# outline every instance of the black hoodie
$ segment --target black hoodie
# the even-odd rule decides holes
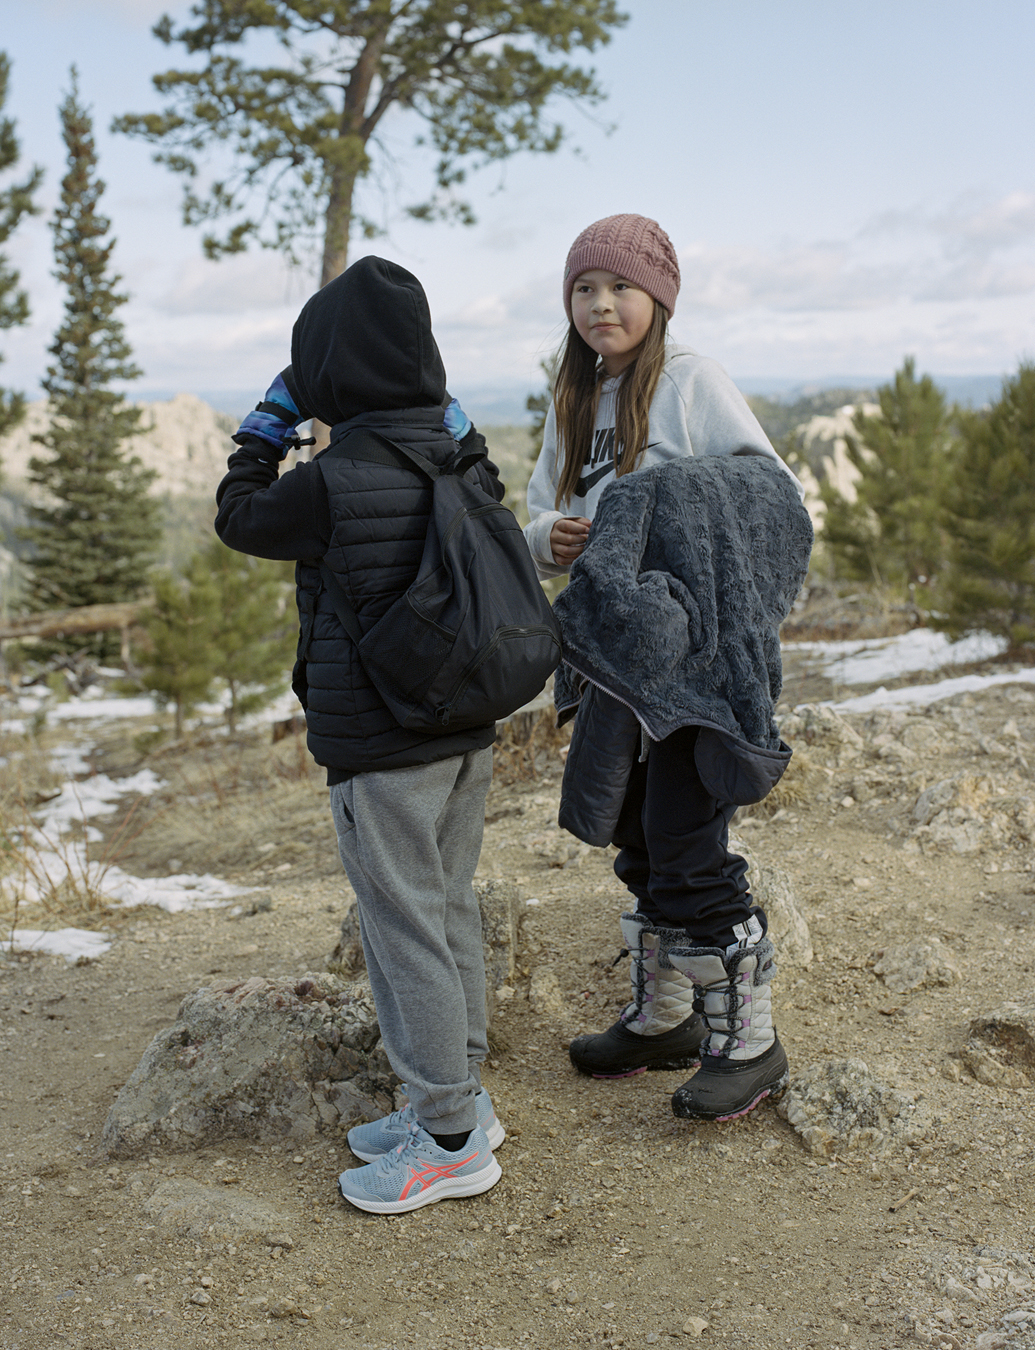
[[[309,299],[294,325],[291,348],[292,364],[301,409],[332,427],[364,412],[443,406],[446,389],[445,369],[432,332],[428,302],[419,281],[401,266],[373,256],[361,259]]]
[[[295,560],[302,634],[293,683],[306,708],[309,748],[332,784],[356,772],[403,767],[437,760],[493,743],[494,726],[443,736],[424,736],[401,728],[370,683],[322,585],[317,562],[323,557],[340,581],[366,631],[416,577],[432,498],[429,483],[415,471],[348,459],[335,451],[350,428],[366,425],[442,464],[458,449],[441,422],[446,396],[444,367],[432,333],[428,303],[418,280],[393,262],[367,256],[310,298],[293,327],[291,368],[283,373],[301,411],[331,425],[331,445],[311,462],[301,462],[279,479],[267,445],[251,438],[228,460],[228,472],[217,490],[216,532],[226,545],[255,556]],[[485,460],[475,469],[483,486],[499,501],[504,493],[494,465]],[[484,448],[484,439],[472,429],[462,443],[465,451]]]

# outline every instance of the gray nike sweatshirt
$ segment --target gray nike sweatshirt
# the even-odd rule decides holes
[[[777,460],[793,480],[801,497],[805,494],[800,484],[775,451],[749,407],[724,369],[716,361],[699,355],[688,347],[669,343],[665,366],[650,408],[648,444],[637,470],[693,455],[763,455]],[[527,503],[530,520],[524,533],[541,579],[564,574],[568,569],[553,562],[549,539],[554,522],[565,516],[582,516],[592,521],[602,492],[615,477],[614,429],[619,376],[602,382],[592,446],[577,487],[564,512],[554,508],[559,472],[555,411],[551,405],[545,426],[543,445],[527,489]]]

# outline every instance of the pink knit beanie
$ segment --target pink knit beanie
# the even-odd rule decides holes
[[[680,283],[680,273],[675,250],[668,236],[654,220],[635,214],[619,214],[602,219],[587,227],[576,239],[569,252],[564,270],[563,297],[565,311],[570,321],[572,292],[576,277],[589,270],[600,269],[615,273],[643,289],[660,303],[672,318]]]

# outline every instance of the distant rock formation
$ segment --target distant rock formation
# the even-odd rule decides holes
[[[203,494],[210,497],[225,471],[227,458],[235,448],[230,438],[238,422],[191,394],[179,394],[170,400],[136,405],[143,409],[143,433],[126,442],[126,449],[159,474],[152,492],[177,496]],[[25,418],[15,430],[0,441],[0,467],[6,487],[20,494],[28,492],[28,467],[31,456],[47,452],[31,438],[47,430],[49,420],[45,399],[29,404]]]
[[[820,481],[828,482],[850,502],[856,500],[855,484],[860,474],[848,457],[846,437],[854,432],[853,415],[860,410],[867,416],[880,415],[879,405],[864,403],[857,406],[847,405],[828,415],[815,415],[798,428],[804,462],[796,464],[794,470],[805,488],[805,503],[817,533],[822,526],[826,508],[820,497]]]

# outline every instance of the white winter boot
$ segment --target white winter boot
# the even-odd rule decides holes
[[[708,1034],[698,1072],[672,1096],[672,1109],[676,1116],[724,1121],[746,1114],[766,1096],[784,1090],[790,1077],[786,1055],[773,1027],[770,984],[775,971],[773,943],[763,936],[750,946],[734,945],[725,949],[684,947],[669,949],[670,962],[690,977],[696,989],[695,1008],[702,1013]]]
[[[570,1060],[579,1071],[600,1078],[618,1078],[640,1073],[648,1069],[669,1070],[694,1066],[699,1060],[699,1048],[706,1035],[706,1027],[694,1008],[694,982],[675,968],[668,959],[670,948],[688,939],[683,929],[656,928],[641,914],[624,914],[621,919],[622,937],[631,959],[632,1002],[623,1010],[617,1022],[603,1033],[580,1036],[569,1047]]]

